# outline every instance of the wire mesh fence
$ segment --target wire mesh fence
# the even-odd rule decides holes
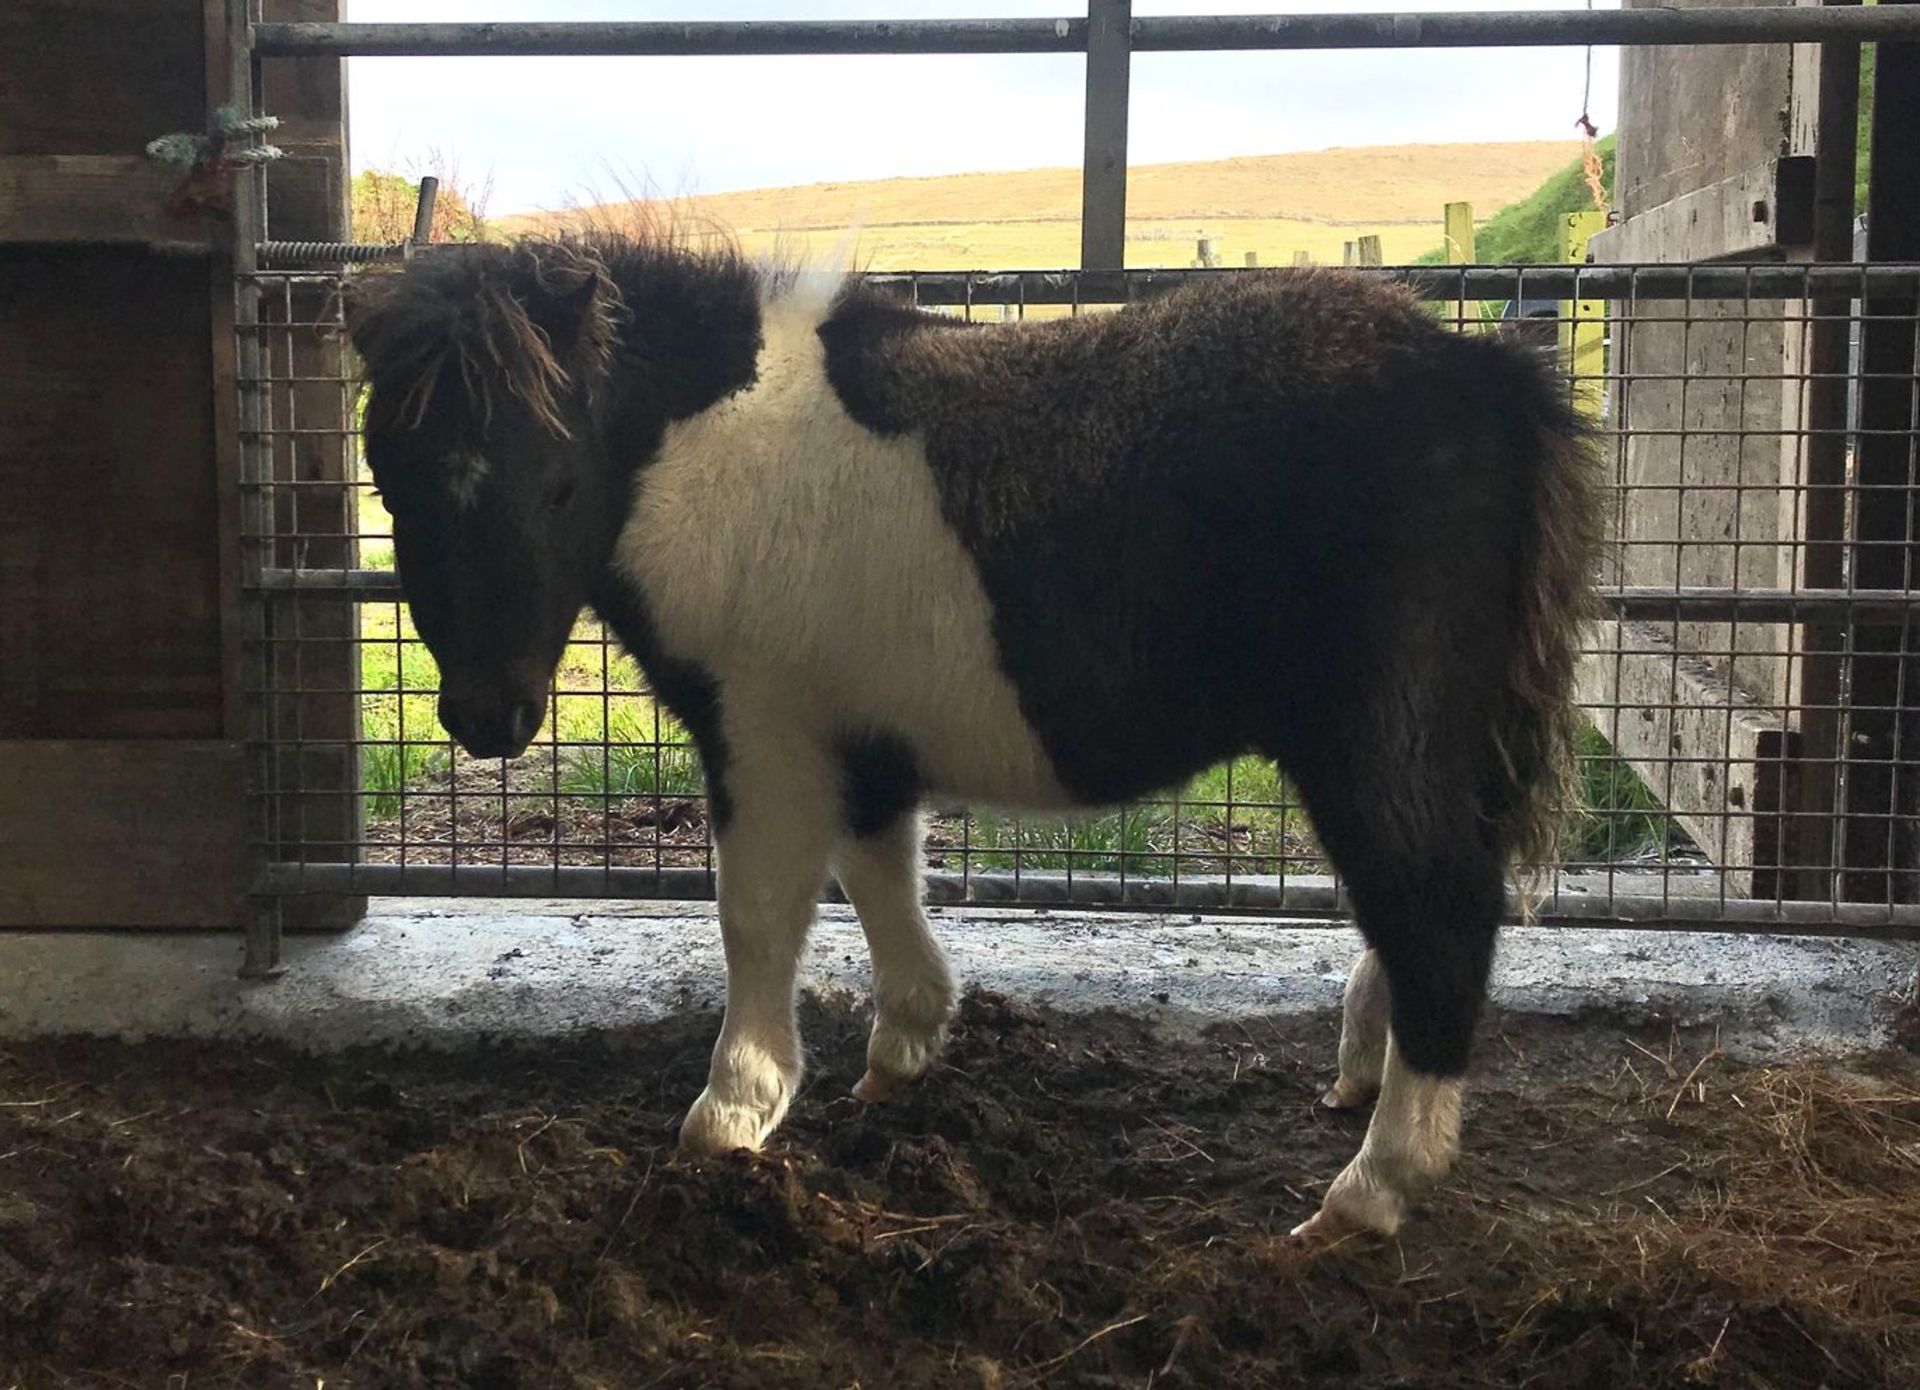
[[[1920,718],[1911,595],[1920,385],[1914,371],[1920,266],[1772,265],[1367,268],[1408,280],[1455,331],[1517,333],[1556,365],[1571,399],[1593,422],[1611,485],[1612,544],[1597,580],[1608,603],[1587,638],[1578,694],[1588,716],[1561,862],[1544,866],[1543,918],[1810,931],[1911,930],[1920,893]],[[510,762],[473,760],[453,746],[434,717],[437,671],[411,626],[392,568],[392,535],[359,459],[357,387],[339,327],[337,274],[271,270],[240,285],[255,818],[273,892],[704,897],[714,890],[714,855],[699,765],[685,732],[649,694],[644,676],[591,616],[581,621],[551,686],[546,723],[528,753]],[[1340,888],[1282,771],[1245,757],[1140,803],[1065,822],[952,806],[930,807],[929,871],[936,901],[1338,913]],[[1013,321],[1110,309],[1205,271],[881,275],[923,305],[968,318]]]

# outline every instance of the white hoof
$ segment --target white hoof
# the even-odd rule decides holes
[[[917,1079],[928,1070],[944,1048],[949,1022],[955,1009],[952,985],[943,979],[916,987],[902,996],[888,997],[879,1007],[867,1050],[867,1072],[853,1090],[858,1098],[869,1101],[884,1100],[896,1086]]]
[[[709,1086],[691,1106],[681,1128],[679,1144],[684,1151],[697,1155],[718,1155],[740,1150],[757,1151],[783,1118],[788,1099],[783,1093],[775,1106],[723,1099]]]
[[[1295,1241],[1323,1246],[1332,1245],[1356,1236],[1374,1235],[1390,1237],[1397,1233],[1407,1213],[1407,1202],[1396,1193],[1384,1190],[1342,1193],[1330,1190],[1319,1211],[1291,1231],[1291,1238]]]

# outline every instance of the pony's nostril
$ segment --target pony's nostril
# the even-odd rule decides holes
[[[517,747],[523,747],[531,742],[538,729],[545,702],[522,701],[512,707],[510,718],[510,741]]]

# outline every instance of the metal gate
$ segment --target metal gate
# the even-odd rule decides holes
[[[1580,695],[1590,717],[1566,856],[1549,870],[1540,919],[1569,925],[1631,922],[1683,929],[1911,935],[1920,927],[1910,764],[1920,740],[1912,567],[1920,421],[1920,257],[1854,263],[1843,253],[1723,263],[1364,268],[1411,282],[1460,332],[1478,332],[1506,306],[1555,305],[1539,349],[1558,362],[1572,400],[1596,419],[1613,481],[1614,544],[1600,579],[1609,614],[1587,641]],[[529,753],[510,763],[467,759],[437,727],[432,660],[413,634],[391,566],[391,540],[358,458],[356,387],[338,327],[338,288],[352,264],[433,250],[274,242],[264,177],[242,209],[252,254],[238,286],[252,772],[262,891],[276,908],[383,894],[705,898],[714,892],[713,851],[699,769],[688,740],[596,621],[582,621],[552,686],[547,724]],[[972,317],[1095,312],[1219,270],[1123,270],[1126,57],[1130,50],[1571,43],[1675,44],[1920,39],[1920,9],[1780,9],[1129,20],[1126,5],[1097,0],[1088,20],[867,23],[411,25],[252,24],[253,86],[263,57],[476,53],[1068,52],[1089,55],[1083,270],[888,275],[923,305]],[[1337,916],[1340,889],[1284,776],[1245,758],[1157,798],[1069,824],[936,806],[927,847],[934,902]],[[278,910],[254,934],[256,964],[277,950]]]

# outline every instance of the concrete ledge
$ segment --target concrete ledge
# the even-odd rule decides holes
[[[717,923],[707,905],[517,901],[378,899],[366,923],[345,935],[290,939],[284,978],[259,984],[238,980],[239,940],[230,935],[0,933],[0,1038],[47,1035],[260,1037],[318,1050],[365,1043],[451,1046],[493,1036],[539,1037],[627,1025],[722,1002],[723,970]],[[1493,995],[1506,1008],[1554,1015],[1599,1009],[1723,1026],[1728,1047],[1764,1057],[1782,1049],[1844,1051],[1883,1045],[1917,962],[1911,943],[1516,927],[1503,936]],[[1111,1007],[1145,1012],[1182,1031],[1226,1018],[1336,1008],[1358,937],[1350,928],[1226,919],[940,909],[934,923],[963,982],[1075,1011]],[[804,975],[809,988],[863,1000],[870,984],[864,941],[846,909],[827,908],[810,947]]]

